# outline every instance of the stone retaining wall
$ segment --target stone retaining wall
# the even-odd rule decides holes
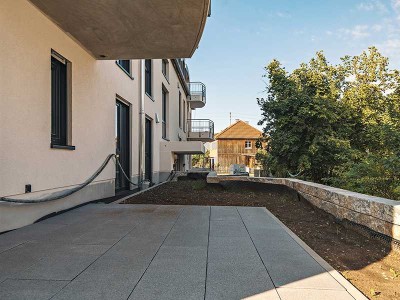
[[[208,174],[207,183],[218,183],[222,181],[244,181],[273,184],[284,185],[289,187],[295,190],[308,201],[317,207],[333,215],[339,219],[346,219],[358,224],[366,226],[375,231],[386,235],[400,241],[400,201],[398,201],[362,194],[341,189],[305,181],[295,179],[281,178],[262,178],[235,176],[217,176],[215,172]]]

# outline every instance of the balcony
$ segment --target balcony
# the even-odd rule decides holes
[[[177,58],[179,59],[174,59],[173,58],[172,63],[177,73],[180,80],[182,86],[186,94],[186,95],[190,95],[189,82],[190,84],[190,75],[188,67],[185,61],[185,59],[181,58]]]
[[[201,108],[205,106],[206,102],[206,85],[200,82],[190,82],[189,84],[190,94],[190,98],[189,103],[192,109]]]
[[[188,131],[187,138],[189,141],[193,141],[210,142],[214,141],[214,122],[210,120],[206,119],[193,119],[187,121],[187,125]]]
[[[102,60],[157,58],[178,58],[191,57],[197,47],[205,26],[206,21],[210,11],[210,0],[188,1],[144,0],[127,1],[105,0],[100,1],[86,0],[73,1],[57,0],[29,0],[35,6],[65,32],[71,36],[97,59]]]

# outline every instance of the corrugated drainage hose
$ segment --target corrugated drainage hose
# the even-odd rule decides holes
[[[171,170],[170,174],[169,175],[166,180],[167,181],[172,181],[174,178],[176,174],[176,171],[175,170]]]
[[[115,163],[128,182],[133,185],[137,186],[137,184],[132,182],[123,169],[116,155],[114,154],[110,154],[96,172],[89,178],[81,184],[73,188],[57,192],[47,195],[42,198],[34,199],[19,199],[4,197],[0,197],[0,201],[14,203],[40,203],[53,201],[61,199],[71,195],[77,192],[85,187],[95,180],[94,179],[98,177],[108,164],[111,159],[115,157]]]

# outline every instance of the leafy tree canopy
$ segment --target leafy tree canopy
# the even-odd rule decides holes
[[[319,52],[307,63],[303,63],[291,73],[287,72],[278,60],[273,60],[266,68],[266,77],[268,78],[267,97],[257,100],[262,112],[262,118],[258,124],[264,126],[264,134],[268,141],[265,163],[275,176],[286,176],[300,173],[304,179],[330,184],[366,193],[392,198],[400,199],[400,71],[389,69],[389,60],[380,54],[376,47],[372,47],[358,56],[344,56],[339,65],[333,65],[328,62],[323,52]]]

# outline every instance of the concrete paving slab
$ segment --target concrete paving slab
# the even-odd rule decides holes
[[[206,275],[208,236],[210,207],[185,207],[171,230],[171,231],[144,275],[128,299],[157,299],[162,295],[163,299],[204,299],[205,279]],[[194,238],[190,237],[192,233]]]
[[[211,207],[211,216],[216,215],[215,221],[211,221],[208,257],[206,295],[205,299],[240,299],[261,293],[270,290],[274,290],[274,286],[271,279],[256,250],[236,209],[232,207],[222,209]],[[280,299],[276,293],[270,294],[271,299]],[[230,230],[228,226],[232,226]]]
[[[344,290],[344,287],[340,284],[298,244],[282,229],[280,234],[283,239],[276,239],[271,241],[270,237],[273,236],[268,230],[272,223],[276,222],[262,210],[255,210],[252,208],[237,208],[259,254],[271,277],[276,287],[283,287],[325,289],[329,289]],[[279,237],[277,230],[273,230],[275,237]],[[274,244],[279,245],[278,249],[270,246]],[[261,234],[263,226],[265,229],[265,234]]]
[[[87,232],[72,241],[75,244],[100,245],[113,245],[117,242],[134,228],[134,225],[128,224],[114,223],[116,222],[110,221],[99,226],[94,230]]]
[[[12,278],[25,279],[52,280],[72,280],[106,251],[109,249],[109,246],[89,245],[65,245],[63,248],[51,249],[46,254],[45,252],[44,257],[28,268],[18,273],[12,275]]]
[[[354,293],[354,287],[328,268],[323,260],[315,254],[264,208],[231,207],[178,206],[99,204],[90,204],[24,228],[0,235],[0,299],[108,299],[231,299],[281,299],[286,300],[299,299],[352,299],[349,292]],[[358,293],[355,299],[366,299]]]
[[[204,299],[205,282],[206,274],[209,219],[210,207],[185,207],[182,213],[144,275],[128,299],[158,299],[161,294],[163,299]],[[196,239],[189,238],[191,232]]]
[[[210,213],[210,207],[186,207],[183,211],[170,233],[164,244],[166,246],[194,247],[208,246],[209,219]]]
[[[276,251],[269,251],[267,252],[259,251],[264,263],[265,264],[274,283],[277,287],[309,288],[320,289],[329,289],[344,290],[344,288],[311,257],[305,253],[299,254],[289,250],[278,250]]]
[[[229,207],[225,206],[219,207],[214,206],[210,208],[212,212],[210,218],[211,221],[222,221],[220,220],[227,221],[236,221],[240,218],[237,211],[234,207]]]
[[[242,223],[242,221],[235,207],[211,207],[210,228],[210,237],[248,237],[248,233]]]
[[[120,299],[127,299],[133,288],[143,274],[159,246],[159,244],[148,244],[141,249],[132,249],[132,255],[125,255],[117,253],[110,255],[104,256],[100,258],[55,296],[54,299],[80,299],[84,300],[99,299],[109,300]]]
[[[57,230],[53,231],[45,236],[34,240],[40,242],[52,243],[67,244],[71,244],[76,239],[90,232],[96,232],[98,227],[102,225],[102,224],[108,220],[99,217],[97,218],[88,220],[87,218],[84,218],[84,221],[74,223],[70,225],[64,226]]]
[[[211,221],[210,224],[210,236],[213,237],[248,237],[248,234],[246,230],[242,224],[241,220],[233,221],[226,221],[221,220],[217,221]]]
[[[54,297],[54,299],[106,299],[104,300],[122,299],[127,300],[134,287],[141,278],[174,224],[180,212],[179,210],[174,210],[174,214],[170,214],[161,221],[155,218],[146,218],[140,221],[138,226],[133,229],[131,233],[126,236],[121,240],[83,272]]]
[[[162,298],[171,300],[180,299],[204,299],[205,284],[207,257],[207,247],[195,247],[163,246],[157,254],[147,271],[134,290],[129,299],[149,300]]]
[[[51,248],[53,248],[53,245],[37,243],[27,242],[4,252],[0,254],[0,283],[8,278],[12,278],[13,275],[22,271],[30,267],[36,263],[46,255]]]
[[[60,229],[66,225],[54,224],[50,224],[36,223],[29,226],[24,227],[20,229],[7,232],[0,235],[0,253],[14,247],[22,244],[26,242],[33,241],[46,238],[50,233]]]
[[[248,297],[241,299],[244,300],[273,300],[277,299],[281,300],[276,290],[274,289],[273,289],[260,293],[261,294],[252,295]],[[300,300],[297,298],[295,298],[291,300]],[[309,299],[305,299],[303,300],[307,300]]]
[[[354,300],[354,298],[346,291],[319,290],[311,289],[304,289],[282,288],[278,288],[277,290],[281,300],[305,299],[310,300],[339,300],[337,299],[344,300]]]
[[[69,281],[58,281],[36,280],[21,280],[9,279],[0,284],[0,299],[15,300],[38,300],[49,299],[65,286]]]

